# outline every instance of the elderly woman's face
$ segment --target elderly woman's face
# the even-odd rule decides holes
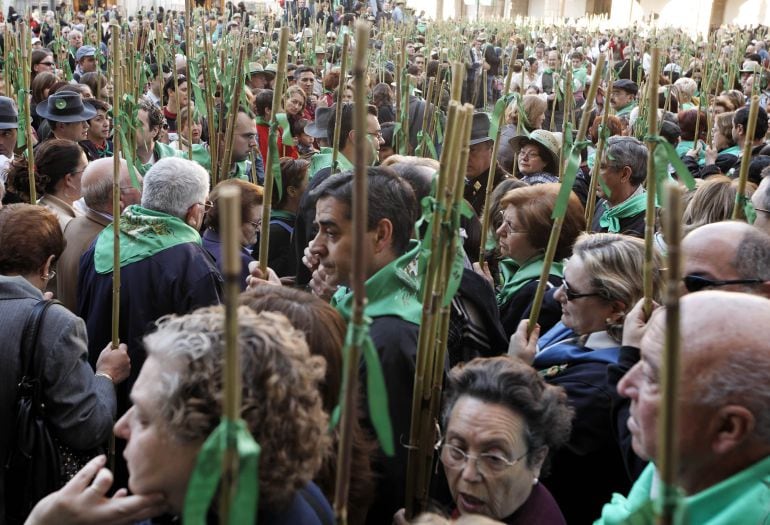
[[[543,172],[547,164],[547,160],[538,146],[532,143],[523,145],[518,154],[518,168],[521,173],[526,175]]]
[[[502,519],[512,514],[527,500],[539,474],[546,452],[528,451],[525,436],[527,430],[524,418],[503,406],[485,402],[469,396],[461,396],[456,402],[449,416],[445,439],[441,454],[450,490],[460,514],[480,514],[496,519]],[[503,458],[502,468],[491,468],[490,464],[498,462],[486,460],[485,456]],[[527,455],[539,457],[530,467]],[[463,453],[480,459],[469,458],[463,462]],[[459,461],[451,459],[459,457]]]
[[[509,257],[518,263],[522,264],[539,253],[539,250],[531,245],[527,232],[522,225],[518,217],[516,209],[513,205],[509,205],[502,213],[502,223],[496,232],[498,239],[501,254],[505,257]]]
[[[146,361],[131,392],[132,407],[128,411],[115,425],[115,435],[128,441],[123,455],[127,462],[129,473],[129,488],[135,495],[162,493],[175,512],[180,512],[183,507],[188,482],[194,467],[202,442],[184,443],[173,438],[168,428],[168,422],[161,419],[159,398],[163,398],[158,386],[162,381],[162,374],[177,372],[170,365],[150,356]]]
[[[565,266],[563,285],[557,290],[553,297],[562,305],[562,314],[561,321],[579,335],[588,334],[605,330],[607,325],[606,320],[617,316],[617,312],[612,303],[598,295],[587,295],[583,297],[576,297],[570,300],[569,295],[576,294],[598,294],[591,282],[591,277],[585,268],[584,263],[580,257],[574,255]]]

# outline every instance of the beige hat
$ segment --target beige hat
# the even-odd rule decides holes
[[[742,66],[740,72],[743,73],[761,73],[762,69],[761,65],[755,61],[745,61]]]
[[[264,70],[262,65],[258,62],[250,62],[248,66],[248,74],[251,75],[258,73],[264,73]]]
[[[543,129],[537,129],[532,131],[529,135],[520,135],[513,138],[509,142],[513,149],[514,155],[518,155],[522,147],[527,144],[535,144],[542,146],[541,151],[544,149],[547,155],[544,159],[546,162],[546,170],[553,174],[558,173],[559,157],[561,146],[560,137],[555,134]]]

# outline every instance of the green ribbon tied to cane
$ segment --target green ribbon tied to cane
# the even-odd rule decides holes
[[[17,142],[16,147],[19,148],[26,146],[26,132],[28,124],[26,120],[26,113],[25,104],[29,104],[28,98],[24,89],[20,88],[17,92],[18,110],[18,125]]]
[[[457,204],[459,210],[452,214],[453,220],[442,222],[441,227],[444,231],[444,239],[455,239],[455,252],[445,293],[441,300],[442,307],[448,307],[460,286],[464,267],[464,253],[463,244],[459,236],[460,217],[471,218],[475,213],[465,200]],[[421,243],[421,247],[418,260],[418,273],[421,278],[420,293],[423,296],[427,282],[427,273],[428,263],[431,257],[432,231],[430,225],[435,218],[443,215],[444,210],[440,209],[438,201],[430,195],[423,198],[421,202],[423,214],[416,223],[416,229],[420,230],[423,224],[429,224],[425,236]],[[433,184],[434,194],[437,178],[434,178]]]
[[[742,207],[746,220],[750,224],[754,224],[756,217],[756,211],[751,201],[747,195],[743,194],[736,194],[735,206]]]
[[[415,151],[415,155],[419,157],[423,156],[426,149],[429,154],[431,159],[437,160],[438,158],[437,152],[430,135],[426,133],[421,129],[417,133],[417,141],[418,145]]]
[[[643,138],[645,142],[653,142],[657,144],[654,154],[656,185],[656,196],[658,203],[664,202],[665,182],[673,180],[668,171],[668,165],[671,164],[675,171],[680,181],[682,181],[689,190],[695,189],[695,180],[677,153],[674,147],[664,138],[658,135],[647,135]]]
[[[118,133],[122,147],[120,152],[126,160],[131,181],[132,188],[140,189],[140,185],[138,180],[136,162],[140,162],[133,151],[125,145],[131,144],[128,139],[129,136],[135,136],[138,119],[138,105],[132,96],[128,94],[124,94],[119,102],[121,108],[113,108],[112,111],[114,126],[113,130]]]
[[[272,160],[271,171],[276,189],[278,194],[278,202],[282,199],[283,188],[281,171],[279,159],[280,159],[277,142],[278,130],[279,126],[282,126],[285,134],[287,129],[289,129],[288,121],[285,113],[275,115],[271,121],[269,129],[268,148],[268,155]],[[293,146],[293,141],[289,144],[287,144],[284,137],[283,143],[290,146]]]
[[[589,146],[591,142],[587,140],[573,142],[568,155],[568,161],[565,170],[560,190],[555,203],[552,215],[552,219],[556,219],[565,216],[570,195],[575,182],[580,164],[582,150]]]
[[[260,447],[250,433],[243,419],[234,421],[224,418],[204,443],[197,457],[196,464],[189,482],[183,510],[183,522],[187,525],[204,525],[210,505],[216,494],[222,476],[226,450],[234,448],[238,456],[237,488],[230,506],[228,525],[255,523],[259,494],[259,481],[258,476]]]
[[[492,140],[497,140],[499,125],[506,109],[512,100],[518,100],[518,93],[511,93],[498,99],[498,100],[495,104],[490,120],[489,137]]]
[[[364,316],[363,323],[359,325],[349,321],[343,351],[343,370],[349,370],[350,348],[354,345],[361,349],[366,366],[367,380],[367,398],[370,418],[379,442],[384,453],[388,456],[393,456],[395,452],[394,446],[392,425],[389,413],[387,391],[384,376],[378,354],[370,335],[371,318]],[[349,386],[347,378],[345,378],[340,394],[340,401],[333,411],[330,421],[330,427],[334,428],[339,423],[341,408],[346,391]]]

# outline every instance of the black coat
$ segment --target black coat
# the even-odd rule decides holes
[[[645,211],[643,211],[632,217],[621,219],[619,221],[620,225],[620,229],[619,233],[630,235],[635,237],[644,238],[645,234]],[[599,221],[601,216],[607,208],[607,201],[604,198],[597,203],[595,213],[592,224],[592,232],[607,232],[608,228],[602,228]]]
[[[530,318],[532,304],[540,279],[534,279],[523,287],[505,304],[500,306],[500,317],[507,339],[515,333],[521,320]],[[541,326],[540,333],[544,334],[560,321],[562,313],[561,306],[553,297],[555,291],[562,283],[562,279],[556,276],[551,275],[548,280],[552,287],[546,291],[537,323]]]

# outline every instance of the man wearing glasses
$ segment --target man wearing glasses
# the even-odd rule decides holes
[[[766,233],[770,234],[770,168],[766,168],[763,172],[764,176],[758,187],[752,196],[752,203],[756,213],[756,218],[753,224],[755,227]]]

